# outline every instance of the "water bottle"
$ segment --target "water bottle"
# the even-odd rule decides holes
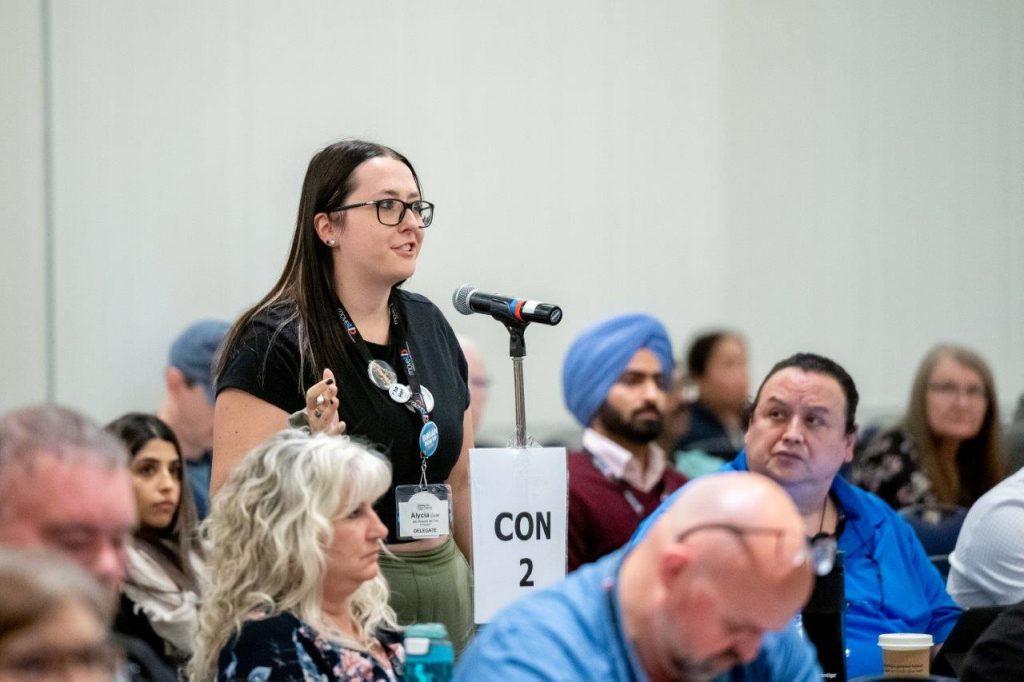
[[[406,655],[404,680],[408,682],[448,682],[453,678],[454,658],[453,644],[448,640],[446,628],[442,623],[425,623],[406,626],[404,633],[404,646]]]

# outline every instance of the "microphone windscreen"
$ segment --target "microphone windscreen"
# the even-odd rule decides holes
[[[471,295],[478,288],[471,284],[464,284],[453,292],[452,301],[454,307],[460,314],[469,315],[473,312],[470,306],[469,301]]]

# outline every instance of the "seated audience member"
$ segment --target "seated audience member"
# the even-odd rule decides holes
[[[663,430],[656,442],[669,456],[670,461],[674,460],[675,467],[685,478],[690,479],[718,471],[724,462],[721,457],[708,454],[700,450],[677,450],[679,441],[689,429],[690,419],[690,410],[697,398],[697,387],[677,366],[672,383],[667,393],[667,400]]]
[[[856,484],[878,495],[894,508],[923,503],[943,503],[968,507],[1003,478],[1003,460],[998,408],[992,375],[985,361],[974,352],[959,346],[941,344],[928,353],[922,361],[914,380],[906,413],[900,426],[879,433],[855,463],[851,478]]]
[[[461,334],[456,337],[466,359],[468,374],[468,384],[470,395],[470,412],[474,434],[478,434],[480,425],[487,405],[490,383],[490,379],[481,353],[475,342]],[[484,447],[477,442],[475,447]]]
[[[1024,601],[1024,469],[1009,477],[980,498],[969,511],[965,519],[954,550],[949,556],[950,568],[948,588],[950,594],[961,607],[1005,605]]]
[[[122,588],[121,606],[117,617],[118,629],[144,639],[171,667],[182,667],[190,656],[198,624],[199,579],[203,569],[203,550],[198,538],[196,513],[190,490],[184,478],[182,455],[174,433],[158,417],[132,412],[112,422],[106,429],[125,443],[131,456],[130,467],[139,522],[133,546],[128,548],[128,576]]]
[[[584,429],[582,440],[583,451],[571,453],[568,460],[569,512],[568,535],[568,569],[572,571],[583,564],[591,562],[626,544],[638,525],[669,494],[687,480],[670,465],[664,452],[655,442],[663,426],[667,382],[671,380],[673,366],[670,341],[662,324],[650,315],[632,314],[609,318],[583,330],[570,345],[563,367],[563,394],[566,405]]]
[[[1020,682],[1024,668],[1024,603],[1018,603],[1004,610],[978,639],[968,653],[960,674],[960,682]]]
[[[746,344],[742,337],[733,332],[718,330],[698,336],[691,344],[686,356],[689,379],[695,383],[698,393],[697,401],[690,408],[690,428],[678,443],[678,450],[697,450],[727,460],[732,458],[743,445],[743,415],[748,398],[749,378]]]
[[[112,605],[105,591],[77,566],[61,556],[33,550],[0,548],[0,680],[15,682],[19,680],[65,680],[79,682],[105,682],[114,679],[119,657],[107,634]]]
[[[388,599],[388,587],[378,568],[378,555],[388,531],[373,509],[374,502],[390,487],[391,471],[387,460],[345,437],[311,436],[300,430],[285,430],[259,446],[233,467],[206,523],[210,545],[208,571],[212,581],[204,594],[200,628],[190,672],[193,682],[216,680],[393,680],[401,675],[404,654]]]
[[[164,401],[157,413],[158,417],[171,428],[178,440],[187,467],[187,475],[200,521],[207,515],[209,507],[209,494],[212,459],[213,423],[215,394],[213,373],[216,365],[218,351],[231,325],[221,320],[202,320],[189,326],[172,343],[164,378],[166,390]]]
[[[478,634],[457,665],[456,680],[704,680],[720,674],[731,680],[821,680],[821,674],[812,647],[786,626],[808,598],[813,583],[808,546],[799,515],[784,491],[762,475],[729,473],[708,475],[685,486],[643,540],[580,569],[553,587],[537,591],[506,608]]]
[[[853,486],[837,475],[843,464],[851,460],[857,435],[855,419],[858,393],[851,376],[833,360],[802,352],[775,364],[757,391],[745,439],[745,448],[724,470],[760,472],[776,481],[787,491],[799,510],[807,537],[834,536],[844,556],[845,610],[845,641],[848,652],[847,673],[850,678],[882,672],[882,664],[877,635],[896,632],[930,633],[936,643],[942,643],[957,621],[960,611],[946,592],[940,574],[930,562],[912,528],[879,498]],[[649,527],[672,502],[672,496],[639,529],[634,541],[643,537]]]
[[[1004,450],[1006,454],[1007,468],[1008,473],[1013,473],[1024,467],[1024,394],[1019,400],[1013,419],[1006,433]]]
[[[53,550],[71,559],[93,577],[107,592],[111,605],[116,603],[127,572],[127,552],[136,522],[136,509],[124,446],[114,437],[86,418],[68,409],[49,404],[16,410],[0,418],[0,545]],[[119,645],[125,649],[127,661],[121,675],[133,680],[175,680],[174,672],[162,663],[144,642],[128,633],[115,632]]]
[[[654,441],[666,454],[671,460],[679,439],[688,431],[690,422],[689,409],[693,400],[689,399],[691,391],[695,395],[696,389],[682,373],[681,368],[677,365],[674,369],[666,391],[666,400],[661,434]]]

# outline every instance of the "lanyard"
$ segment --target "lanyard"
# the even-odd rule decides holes
[[[348,337],[366,365],[369,378],[373,384],[390,395],[393,401],[407,404],[420,418],[423,425],[420,433],[419,444],[421,459],[421,485],[426,485],[427,459],[436,452],[439,439],[437,428],[430,416],[432,405],[428,406],[428,400],[424,397],[425,389],[420,383],[402,319],[392,293],[388,303],[390,322],[409,386],[407,387],[398,382],[396,372],[386,362],[373,358],[367,345],[339,299],[337,312]]]

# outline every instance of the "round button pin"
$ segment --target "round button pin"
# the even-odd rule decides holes
[[[397,375],[394,369],[387,363],[379,359],[375,359],[368,364],[367,370],[369,378],[374,385],[383,390],[389,390],[397,381]]]
[[[391,399],[397,403],[403,404],[408,402],[412,394],[411,389],[407,386],[401,383],[396,382],[390,387],[389,392]]]
[[[439,433],[437,425],[432,421],[427,421],[422,428],[419,437],[419,444],[421,452],[427,457],[431,456],[437,451],[439,440]]]

